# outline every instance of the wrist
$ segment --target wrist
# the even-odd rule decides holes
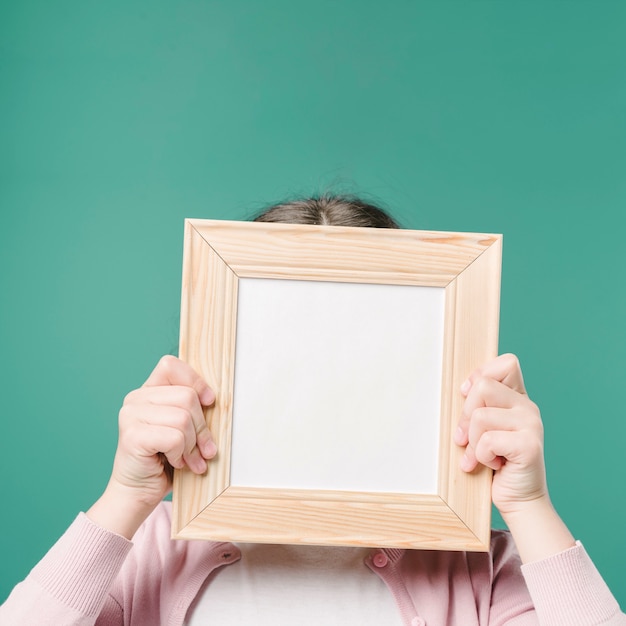
[[[567,527],[553,506],[548,494],[536,499],[521,503],[514,510],[501,515],[510,530],[523,563],[528,563],[544,559],[564,551],[575,545],[575,540]]]
[[[517,502],[506,507],[498,508],[501,515],[506,524],[526,523],[532,518],[536,516],[544,517],[545,516],[550,516],[556,513],[549,496],[546,492],[540,495],[531,499]]]
[[[158,503],[150,503],[140,500],[134,493],[123,486],[110,482],[102,495],[90,508],[86,513],[87,517],[97,525],[109,531],[122,536],[130,540],[144,521],[156,507]]]

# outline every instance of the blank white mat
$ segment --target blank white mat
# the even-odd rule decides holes
[[[267,279],[239,279],[231,471],[231,486],[435,494],[437,483],[443,343],[444,295],[443,288]]]

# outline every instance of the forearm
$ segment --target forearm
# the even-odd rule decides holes
[[[523,563],[530,563],[544,559],[564,551],[575,545],[575,540],[571,533],[554,508],[547,495],[540,499],[521,504],[517,511],[502,516],[511,532]]]

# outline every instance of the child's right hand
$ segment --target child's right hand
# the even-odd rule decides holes
[[[160,361],[142,387],[129,393],[125,399],[119,415],[119,438],[112,474],[104,494],[87,513],[92,521],[112,531],[130,538],[139,526],[171,489],[172,468],[187,468],[200,475],[207,470],[206,460],[216,455],[216,448],[206,424],[202,408],[213,404],[216,396],[204,380],[187,364],[172,356],[165,356]]]

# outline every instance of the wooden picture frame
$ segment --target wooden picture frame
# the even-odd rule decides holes
[[[463,400],[458,388],[474,368],[497,355],[502,235],[238,222],[192,219],[185,224],[181,318],[180,357],[194,367],[216,392],[216,402],[205,414],[219,452],[201,477],[185,469],[174,471],[172,538],[257,542],[485,551],[489,549],[491,505],[491,471],[482,467],[467,475],[459,466],[463,450],[452,442]],[[433,287],[442,290],[443,339],[440,381],[439,445],[434,493],[415,493],[333,489],[261,487],[231,484],[232,428],[238,310],[238,289],[241,280],[262,279],[357,284]]]

